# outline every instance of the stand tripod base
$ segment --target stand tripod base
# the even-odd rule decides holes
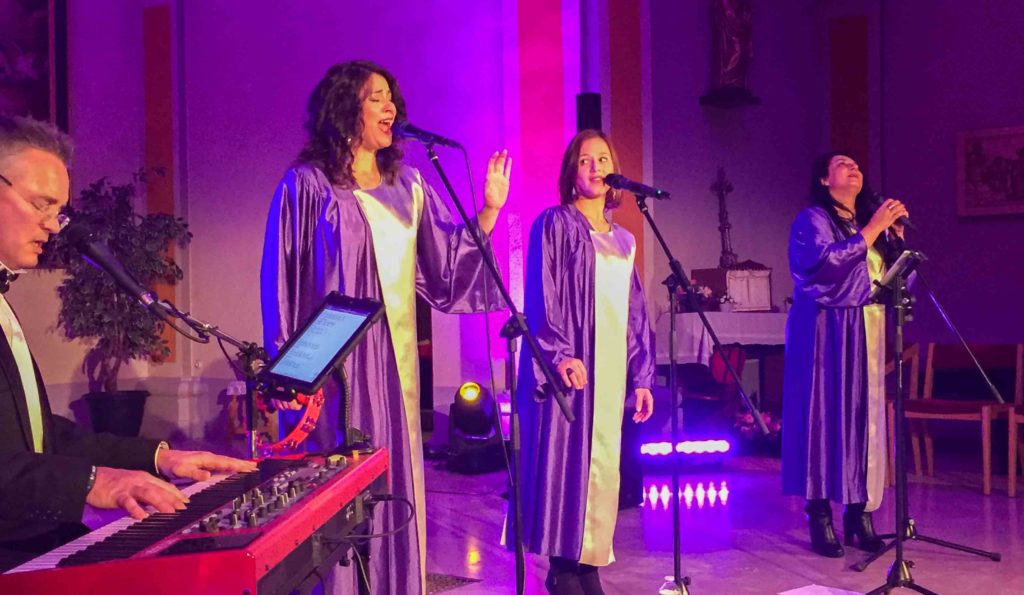
[[[691,582],[690,577],[684,576],[677,583],[673,576],[666,576],[665,581],[660,588],[657,595],[690,595],[688,588]]]
[[[892,589],[901,588],[909,589],[927,595],[938,595],[937,593],[915,583],[911,575],[910,570],[912,563],[904,560],[898,562],[894,562],[887,575],[887,579],[885,584],[865,594],[866,595],[880,595],[889,593]]]
[[[905,531],[904,542],[913,541],[920,541],[988,558],[993,561],[1001,561],[1001,554],[997,552],[991,552],[917,533],[914,521],[910,520]],[[850,568],[861,573],[873,562],[891,550],[896,546],[896,534],[884,534],[878,536],[884,539],[893,539],[886,546]]]

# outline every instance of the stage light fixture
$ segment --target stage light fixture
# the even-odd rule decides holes
[[[504,460],[501,449],[505,447],[502,436],[495,428],[496,409],[497,404],[490,392],[475,382],[467,381],[460,386],[450,407],[449,430],[448,434],[450,455],[448,461],[448,469],[462,473],[481,473],[493,471],[502,467]]]

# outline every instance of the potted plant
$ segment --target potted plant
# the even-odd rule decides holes
[[[55,260],[65,267],[66,276],[58,291],[61,303],[57,325],[68,339],[84,339],[94,341],[82,365],[90,384],[86,398],[95,430],[137,436],[141,424],[147,391],[118,391],[118,377],[121,366],[131,360],[163,361],[171,352],[162,334],[164,326],[133,298],[122,292],[110,277],[80,256],[63,233],[54,237],[52,248]],[[137,190],[146,183],[145,173],[140,171],[128,183],[115,184],[105,177],[86,187],[67,210],[74,225],[84,227],[96,241],[105,242],[128,271],[145,287],[157,282],[174,283],[182,278],[182,271],[172,257],[173,243],[184,247],[192,238],[185,221],[170,214],[156,213],[140,215],[134,209]]]

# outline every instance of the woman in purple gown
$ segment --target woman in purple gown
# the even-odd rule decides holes
[[[414,298],[419,295],[433,307],[452,314],[495,309],[498,294],[486,274],[485,256],[476,248],[466,226],[453,224],[447,207],[416,169],[401,164],[402,151],[393,138],[392,124],[405,118],[405,106],[394,77],[376,64],[360,61],[333,65],[314,90],[307,105],[309,141],[278,186],[268,216],[261,275],[262,305],[265,343],[273,352],[305,322],[330,291],[383,301],[386,313],[344,363],[348,395],[334,379],[325,386],[325,410],[314,435],[310,436],[311,449],[330,449],[342,441],[349,427],[369,433],[371,443],[389,450],[391,492],[415,505],[415,521],[392,537],[372,540],[370,575],[373,593],[421,594],[425,589],[425,516]],[[504,151],[491,156],[486,176],[485,205],[474,223],[486,240],[508,195],[511,160]],[[408,508],[391,504],[377,507],[374,534],[392,531],[409,518]]]
[[[522,519],[525,550],[551,558],[546,585],[551,593],[602,593],[597,568],[613,563],[612,540],[617,516],[621,423],[628,399],[635,423],[647,420],[653,411],[652,386],[654,371],[653,336],[648,319],[644,294],[634,264],[636,244],[631,233],[611,222],[610,213],[620,202],[618,192],[604,184],[604,177],[618,169],[613,150],[605,134],[590,130],[579,133],[570,143],[564,155],[559,182],[561,205],[545,210],[532,227],[524,305],[528,323],[540,346],[545,361],[536,363],[524,349],[517,393],[523,431]],[[564,418],[545,381],[540,365],[552,367],[566,389],[576,420],[570,424]]]
[[[795,293],[787,324],[783,416],[783,492],[806,498],[812,550],[826,557],[842,557],[845,551],[834,535],[830,499],[846,505],[843,517],[845,543],[873,552],[885,545],[874,533],[871,514],[881,503],[886,466],[884,365],[885,361],[885,306],[869,302],[872,282],[881,278],[887,261],[894,255],[893,245],[902,239],[903,229],[896,221],[908,212],[899,200],[887,199],[880,203],[864,186],[864,177],[856,162],[843,152],[829,152],[812,165],[811,205],[800,213],[791,227],[788,252]]]

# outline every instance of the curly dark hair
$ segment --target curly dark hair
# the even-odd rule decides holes
[[[375,73],[383,77],[388,83],[396,109],[396,121],[404,121],[406,117],[405,103],[396,80],[392,74],[378,65],[368,61],[359,60],[336,64],[330,68],[314,89],[307,103],[307,119],[305,126],[309,139],[297,158],[299,162],[310,164],[323,170],[331,182],[345,188],[354,188],[356,184],[351,170],[353,159],[353,150],[363,131],[361,116],[367,81]],[[393,183],[401,165],[402,151],[397,136],[392,145],[377,152],[377,161],[385,183]]]
[[[865,180],[860,191],[855,198],[854,212],[852,212],[833,197],[828,188],[820,181],[829,176],[829,166],[833,158],[841,155],[849,157],[860,163],[848,150],[834,150],[821,155],[813,162],[811,170],[810,190],[811,204],[822,207],[834,223],[848,238],[868,223],[879,206],[878,194],[867,183],[864,169],[860,168]],[[885,261],[890,264],[897,254],[898,247],[890,246],[883,233],[876,241],[874,246],[882,254]],[[840,215],[840,211],[848,212],[856,223],[856,230]]]
[[[607,144],[612,160],[613,173],[618,173],[620,169],[616,152],[609,138],[604,132],[591,129],[586,129],[576,134],[570,142],[564,153],[558,183],[561,205],[570,205],[576,201],[575,186],[578,171],[581,146],[587,139],[600,138]],[[610,189],[606,195],[606,208],[616,208],[622,203],[621,191],[614,189]]]

